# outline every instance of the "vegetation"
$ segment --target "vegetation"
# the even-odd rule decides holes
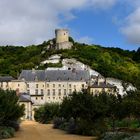
[[[8,138],[13,136],[14,135],[14,131],[17,131],[19,129],[19,125],[18,121],[21,116],[23,116],[24,112],[24,106],[20,106],[18,102],[18,98],[15,92],[16,91],[5,91],[1,89],[0,90],[0,138]]]
[[[43,69],[49,66],[54,66],[54,65],[50,64],[42,66],[40,66],[40,62],[47,59],[50,55],[60,53],[58,54],[62,54],[62,58],[75,58],[80,61],[88,65],[92,68],[96,70],[103,75],[107,77],[112,77],[120,79],[127,82],[130,82],[139,88],[140,88],[140,48],[136,51],[132,51],[124,50],[117,48],[105,48],[101,46],[97,45],[93,45],[91,46],[84,44],[75,43],[73,39],[71,37],[70,39],[74,44],[73,49],[69,50],[48,50],[47,47],[48,46],[50,41],[46,42],[44,42],[40,45],[34,45],[25,47],[19,46],[1,46],[0,49],[0,75],[10,75],[15,77],[16,78],[18,76],[22,69],[30,69],[34,68]],[[60,66],[61,68],[62,64],[56,64],[55,66]],[[55,38],[51,41],[55,42]]]
[[[87,135],[102,136],[102,138],[104,138],[109,137],[110,133],[111,135],[113,134],[109,132],[124,132],[124,134],[120,133],[120,135],[118,139],[125,136],[134,136],[131,134],[140,132],[140,119],[139,121],[140,116],[139,111],[140,113],[140,91],[130,92],[129,92],[125,95],[122,96],[118,94],[119,95],[114,95],[106,93],[103,92],[102,94],[94,95],[88,94],[87,91],[85,91],[77,93],[76,92],[69,96],[65,98],[60,106],[56,105],[54,110],[54,105],[50,104],[51,105],[48,104],[38,109],[36,113],[35,113],[37,117],[37,121],[44,123],[48,123],[48,120],[51,121],[54,119],[54,128],[58,128],[66,131],[73,134]],[[47,110],[53,110],[52,112]]]
[[[15,129],[11,127],[0,127],[0,139],[4,139],[13,137],[15,132]]]
[[[34,117],[37,122],[44,123],[50,123],[57,115],[58,117],[59,109],[59,104],[54,103],[50,104],[49,105],[48,103],[44,105],[37,109],[35,109],[35,113]]]

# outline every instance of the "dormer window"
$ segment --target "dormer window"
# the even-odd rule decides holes
[[[38,81],[38,77],[36,75],[35,77],[35,81]]]

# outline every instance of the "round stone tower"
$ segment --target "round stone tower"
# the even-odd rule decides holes
[[[55,32],[56,38],[56,42],[57,44],[65,42],[69,42],[69,33],[68,29],[56,29]]]

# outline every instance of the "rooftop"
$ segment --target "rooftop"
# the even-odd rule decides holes
[[[22,102],[31,102],[31,96],[29,94],[25,93],[21,93],[19,97],[19,101]]]
[[[89,71],[85,70],[23,70],[20,75],[19,78],[19,80],[25,79],[25,81],[49,81],[47,82],[54,81],[88,81],[90,78]]]
[[[0,76],[0,82],[9,82],[15,79],[11,76]]]

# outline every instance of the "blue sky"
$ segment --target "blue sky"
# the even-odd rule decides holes
[[[97,44],[102,45],[108,47],[119,47],[124,49],[135,50],[140,46],[140,0],[78,0],[46,0],[11,0],[13,1],[5,0],[1,0],[0,3],[0,45],[21,45],[25,46],[35,44],[39,44],[46,40],[53,38],[55,36],[54,31],[57,28],[68,28],[72,37],[77,41],[92,44]]]
[[[119,47],[123,49],[133,50],[137,50],[138,47],[140,47],[140,45],[136,43],[132,42],[128,42],[130,41],[126,39],[125,35],[123,35],[121,31],[121,27],[125,24],[123,19],[128,15],[130,14],[132,9],[124,9],[124,6],[120,5],[117,5],[113,7],[106,10],[102,10],[100,11],[91,9],[78,12],[75,12],[75,16],[76,16],[73,20],[69,21],[66,23],[69,28],[73,30],[72,31],[71,33],[73,37],[77,38],[77,40],[82,42],[86,42],[90,44],[97,44],[102,45],[108,47]]]

